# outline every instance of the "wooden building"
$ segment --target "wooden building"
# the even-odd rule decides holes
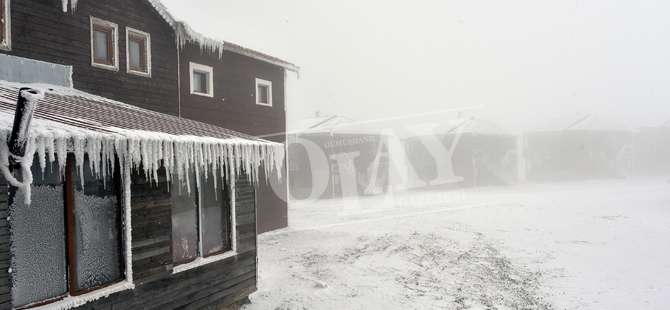
[[[388,184],[388,159],[384,152],[379,152],[378,148],[381,138],[381,132],[345,117],[339,116],[318,116],[295,123],[291,129],[289,151],[289,188],[294,198],[303,199],[315,195],[320,198],[336,198],[346,196],[368,195],[384,193]],[[344,183],[348,180],[355,180],[355,185],[348,187]],[[311,151],[307,149],[310,145],[314,146]]]
[[[53,86],[36,96],[37,104],[28,135],[26,155],[17,160],[21,167],[10,164],[7,143],[0,144],[0,160],[3,164],[0,188],[5,191],[1,202],[0,259],[4,268],[0,269],[0,309],[39,306],[46,309],[65,309],[74,307],[135,309],[220,308],[243,298],[257,289],[257,262],[255,190],[260,163],[281,163],[284,152],[283,145],[206,124],[138,108],[72,89]],[[0,82],[0,134],[6,142],[11,130],[17,95],[22,84]]]
[[[128,134],[123,129],[148,132],[146,141],[138,135],[128,140],[137,142],[134,164],[160,166],[144,143],[170,140],[175,143],[185,136],[200,136],[213,145],[230,145],[230,138],[241,143],[226,150],[239,157],[245,148],[256,145],[249,153],[258,155],[247,160],[258,160],[261,142],[284,154],[283,146],[251,136],[263,133],[284,132],[284,70],[298,70],[294,65],[229,43],[203,38],[182,23],[178,23],[157,0],[86,0],[72,1],[50,0],[0,0],[0,81],[4,81],[1,98],[7,112],[15,103],[19,83],[45,83],[55,90],[46,94],[45,100],[53,105],[54,118],[38,109],[35,118],[67,126],[73,132],[99,132],[103,136]],[[200,208],[199,187],[190,182],[187,188],[196,189],[188,198],[173,196],[184,191],[177,187],[169,191],[174,170],[161,168],[145,174],[140,166],[133,166],[130,177],[120,176],[131,185],[132,193],[124,188],[124,198],[131,203],[119,207],[131,214],[121,220],[119,246],[126,258],[121,257],[124,280],[110,287],[124,286],[124,291],[110,290],[106,287],[89,291],[70,286],[77,275],[66,275],[66,292],[30,296],[32,291],[13,284],[15,273],[9,274],[9,269],[0,269],[0,309],[20,307],[37,302],[52,302],[44,307],[68,308],[80,306],[87,308],[205,308],[220,307],[245,297],[256,289],[256,236],[258,232],[286,226],[286,205],[282,202],[274,209],[269,202],[278,195],[268,196],[268,187],[254,188],[266,181],[251,184],[246,177],[238,177],[246,171],[239,168],[225,180],[230,186],[228,192],[217,192],[214,197],[231,195],[235,197],[228,213],[230,242],[219,249],[215,239],[205,238],[202,231],[179,234],[175,223],[181,222],[179,206],[191,200],[189,207]],[[6,267],[17,259],[9,248],[15,229],[7,219],[8,202],[0,213],[0,259]],[[180,64],[206,60],[190,61],[187,56],[195,48],[218,55],[210,75],[195,68],[194,74]],[[273,164],[263,161],[249,173],[264,180],[284,170],[283,157],[276,154]],[[201,97],[226,102],[231,94],[239,94],[234,110],[219,104],[212,105],[218,110],[198,110],[198,104],[190,98]],[[196,81],[193,77],[199,77],[213,93],[212,97],[192,95],[190,85]],[[268,87],[262,102],[279,108],[268,112],[253,99],[263,87]],[[265,116],[252,117],[255,112],[273,118],[272,126],[256,131],[252,130]],[[259,85],[252,79],[250,88],[245,82],[251,72],[261,80],[273,82]],[[252,97],[252,109],[243,105],[242,94]],[[131,118],[133,123],[116,124],[119,116]],[[220,127],[236,127],[252,135],[236,132]],[[260,225],[259,218],[264,218],[275,225]],[[224,117],[224,122],[205,117],[212,115]],[[76,146],[77,140],[70,135],[69,143]],[[75,161],[83,160],[86,155],[78,154]],[[12,186],[0,185],[12,194]],[[174,146],[189,149],[188,145],[181,143]],[[207,180],[197,180],[198,186]],[[73,263],[69,256],[65,263]],[[186,119],[199,118],[202,122]],[[209,171],[200,167],[200,173]]]
[[[633,130],[623,125],[601,117],[593,115],[576,114],[555,119],[547,122],[528,131],[524,136],[524,155],[527,171],[526,176],[528,180],[574,180],[600,178],[622,178],[631,174],[633,170]]]
[[[260,136],[271,141],[282,143],[286,141],[286,78],[289,71],[298,72],[298,67],[292,63],[224,41],[205,37],[193,30],[186,24],[179,22],[177,28],[180,43],[179,66],[181,78],[180,115],[183,117],[230,129],[254,136]],[[257,207],[259,211],[259,234],[288,226],[287,187],[285,178],[287,173],[285,164],[278,170],[272,171],[270,178],[275,179],[282,177],[281,183],[269,184],[262,182],[257,190]]]
[[[8,16],[3,20],[0,56],[6,56],[2,63],[23,64],[25,59],[42,61],[73,67],[69,83],[77,89],[158,112],[191,119],[253,135],[261,135],[275,142],[285,142],[285,79],[287,70],[297,72],[299,68],[292,63],[227,42],[202,36],[183,22],[177,22],[158,0],[123,0],[117,1],[1,0],[3,11]],[[287,227],[286,181],[273,188],[263,182],[258,189],[260,232]],[[272,172],[273,176],[286,176],[285,165]],[[5,68],[4,76],[16,77],[16,71]],[[37,77],[28,75],[24,81],[33,82]],[[4,77],[0,67],[0,80]]]
[[[429,135],[437,137],[441,144],[433,146],[429,143],[426,136],[411,137],[405,140],[405,146],[408,157],[420,180],[428,186],[435,184],[438,179],[437,165],[452,165],[454,175],[463,179],[452,182],[443,179],[438,183],[447,182],[452,186],[463,187],[472,187],[494,185],[510,185],[516,183],[516,138],[500,126],[487,121],[472,117],[448,120],[432,126]],[[450,149],[454,154],[449,154]],[[440,154],[437,158],[434,154]],[[430,148],[434,148],[431,153]]]

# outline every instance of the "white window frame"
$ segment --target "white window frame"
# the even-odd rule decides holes
[[[198,224],[198,246],[199,252],[198,256],[194,261],[177,265],[173,267],[172,273],[174,274],[195,268],[231,257],[237,255],[237,243],[236,220],[236,203],[235,184],[234,180],[236,179],[232,173],[228,181],[230,201],[230,215],[231,219],[230,224],[230,238],[231,246],[229,251],[207,257],[204,257],[202,253],[202,226]],[[195,170],[197,187],[200,188],[200,182],[201,176],[198,169]],[[202,199],[200,195],[198,197],[198,203],[197,207],[199,216],[203,214],[201,211]],[[201,223],[203,219],[199,218],[199,223]],[[178,179],[173,181],[178,182]]]
[[[204,65],[191,62],[189,62],[189,70],[190,90],[190,94],[193,94],[208,97],[213,97],[214,92],[213,89],[213,68],[209,66]],[[206,79],[207,83],[207,93],[195,92],[194,89],[193,76],[196,71],[201,73],[205,73],[207,77]]]
[[[5,14],[4,19],[4,28],[3,39],[0,43],[0,50],[4,50],[9,51],[11,50],[11,19],[10,0],[2,0],[3,10]]]
[[[130,27],[126,27],[126,64],[127,73],[147,77],[151,77],[151,70],[152,66],[151,59],[151,41],[150,34]],[[145,41],[145,46],[144,50],[145,54],[145,61],[146,71],[140,71],[131,69],[130,64],[130,35],[136,36],[143,37]]]
[[[272,82],[270,81],[265,80],[257,78],[255,80],[255,91],[256,95],[255,96],[257,105],[272,107]],[[259,86],[260,85],[267,86],[268,90],[268,101],[267,103],[263,103],[259,102],[259,98],[260,98],[258,90]]]
[[[114,23],[90,16],[90,35],[91,57],[91,66],[115,71],[119,71],[119,53],[118,44],[119,46],[118,37],[118,25]],[[103,25],[101,26],[112,28],[113,32],[112,36],[113,44],[113,50],[112,54],[113,60],[112,64],[110,65],[95,62],[94,37],[94,24]]]

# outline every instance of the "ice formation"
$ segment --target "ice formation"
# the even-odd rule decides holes
[[[276,167],[280,167],[284,157],[283,144],[266,141],[240,138],[219,138],[168,134],[164,133],[108,127],[104,127],[105,132],[86,129],[57,122],[40,119],[33,119],[26,145],[26,155],[22,158],[11,155],[7,143],[0,143],[0,168],[10,184],[20,188],[25,194],[26,204],[30,204],[30,185],[33,179],[29,169],[33,162],[33,156],[38,156],[40,167],[44,171],[47,161],[51,163],[57,160],[61,174],[65,168],[65,161],[56,158],[66,158],[68,153],[74,153],[79,175],[83,175],[84,153],[89,155],[89,166],[93,174],[103,178],[113,172],[115,158],[119,159],[121,168],[127,165],[133,168],[140,169],[150,181],[156,181],[158,177],[158,168],[165,167],[168,180],[172,181],[174,173],[179,181],[187,183],[187,171],[196,168],[206,173],[210,169],[215,169],[228,179],[244,172],[253,183],[258,183],[259,166],[265,161],[264,168],[267,176]],[[0,116],[0,123],[9,124],[0,129],[0,139],[7,139],[11,133],[12,116],[3,112]],[[21,165],[24,177],[22,182],[17,180],[9,170],[9,157]],[[33,95],[32,99],[39,99],[39,95]],[[187,184],[188,192],[193,187]],[[57,92],[66,90],[52,90]]]

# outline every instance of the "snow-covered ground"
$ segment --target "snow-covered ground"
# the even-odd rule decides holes
[[[352,215],[343,214],[342,200],[328,200],[290,207],[290,228],[259,236],[259,290],[251,296],[251,302],[243,309],[663,309],[670,305],[670,187],[666,177],[622,180],[600,180],[564,183],[524,184],[511,187],[495,187],[460,190],[414,191],[394,195],[395,207],[389,208],[373,207],[380,203],[379,197],[362,198],[362,211]]]

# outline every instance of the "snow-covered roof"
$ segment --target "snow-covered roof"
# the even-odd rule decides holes
[[[306,119],[289,125],[290,130],[289,134],[345,134],[368,135],[368,134],[379,135],[380,131],[374,129],[349,118],[331,115],[332,116],[324,116]]]
[[[435,126],[431,131],[435,134],[457,134],[460,130],[461,134],[482,135],[507,136],[512,136],[507,130],[500,126],[491,122],[473,117],[452,119],[439,122],[436,127],[435,124],[426,125],[425,127],[430,127]],[[420,133],[421,129],[418,130]]]
[[[148,177],[155,178],[159,167],[165,166],[168,174],[176,172],[181,180],[184,173],[190,169],[198,168],[202,171],[219,168],[223,174],[246,172],[252,179],[256,180],[261,162],[267,162],[264,169],[268,170],[280,165],[284,157],[284,144],[272,142],[208,124],[155,112],[69,88],[47,85],[31,85],[32,88],[42,90],[43,94],[34,97],[38,99],[30,128],[26,155],[31,163],[33,154],[37,153],[43,170],[47,158],[52,162],[57,158],[65,158],[68,152],[74,152],[78,164],[83,161],[83,153],[89,154],[91,165],[104,164],[116,154],[122,162],[126,161],[136,167],[142,166]],[[0,81],[0,138],[6,141],[11,131],[20,88],[26,85]],[[8,167],[8,148],[6,143],[0,143],[0,169]],[[104,174],[106,167],[92,167],[93,171]],[[64,165],[64,161],[59,161],[60,166]]]
[[[670,115],[666,114],[652,114],[633,119],[631,122],[627,123],[628,126],[632,128],[643,128],[666,127],[670,127]]]
[[[186,43],[191,43],[200,47],[201,51],[206,51],[221,58],[224,50],[244,55],[250,57],[275,65],[279,66],[299,74],[299,67],[293,63],[232,43],[206,36],[194,30],[184,21],[177,20],[159,0],[146,0],[158,13],[175,31],[178,45],[183,48]],[[62,0],[63,11],[66,12],[68,8],[69,3],[73,11],[77,9],[78,0]]]
[[[633,130],[626,126],[610,120],[595,115],[587,114],[576,114],[567,116],[566,116],[551,120],[526,132],[528,133],[551,132],[576,131],[594,131],[627,132],[632,132]]]

